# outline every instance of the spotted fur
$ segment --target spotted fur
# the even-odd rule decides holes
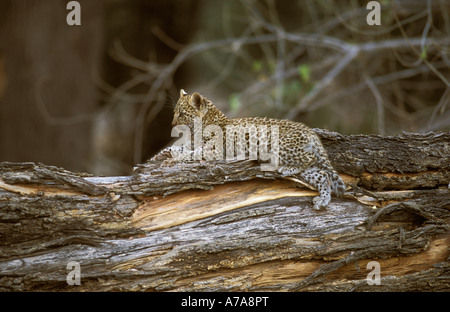
[[[175,107],[172,125],[187,125],[193,129],[194,117],[201,117],[203,130],[207,125],[219,125],[225,134],[227,126],[240,126],[240,129],[247,126],[274,125],[278,126],[279,132],[279,163],[278,172],[287,177],[297,177],[318,191],[320,195],[314,199],[314,209],[321,209],[329,204],[332,193],[339,196],[345,192],[345,184],[331,165],[327,154],[316,133],[304,124],[297,122],[260,117],[231,119],[227,117],[208,99],[198,93],[188,94],[183,90],[181,90],[179,99]],[[246,133],[246,143],[257,141],[255,132]]]

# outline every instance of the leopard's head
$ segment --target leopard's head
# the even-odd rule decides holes
[[[172,122],[172,126],[183,125],[193,126],[195,117],[201,118],[202,124],[204,126],[214,124],[221,126],[225,124],[228,118],[209,100],[198,93],[188,94],[182,89],[180,92],[180,97],[174,109],[174,117]]]

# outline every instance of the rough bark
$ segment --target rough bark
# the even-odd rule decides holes
[[[133,177],[95,177],[35,163],[0,163],[0,289],[18,291],[40,290],[67,291],[291,291],[441,291],[450,289],[449,243],[450,197],[450,132],[419,134],[405,134],[393,137],[371,136],[346,136],[317,129],[335,167],[350,187],[343,198],[333,198],[327,210],[317,211],[312,208],[312,198],[317,192],[299,187],[295,182],[281,178],[274,172],[260,172],[258,164],[248,161],[230,163],[224,162],[199,162],[162,167],[161,160],[139,165]],[[81,286],[71,286],[67,284],[68,261],[78,261],[81,271]],[[371,270],[366,267],[371,260],[380,263],[381,285],[369,285],[366,279]]]

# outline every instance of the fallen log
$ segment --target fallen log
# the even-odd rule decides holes
[[[250,161],[230,162],[222,161],[185,163],[167,167],[161,166],[162,161],[155,161],[137,166],[135,175],[122,177],[96,177],[41,164],[0,162],[0,291],[323,291],[441,291],[450,289],[449,227],[450,213],[450,132],[418,134],[405,133],[401,135],[388,137],[373,135],[344,136],[337,133],[316,129],[329,153],[332,163],[349,187],[343,198],[333,198],[327,210],[315,211],[311,200],[318,192],[303,188],[293,181],[284,179],[275,172],[259,171],[259,165]]]

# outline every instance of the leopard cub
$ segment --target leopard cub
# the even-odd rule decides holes
[[[274,132],[266,134],[270,142],[268,148],[277,147],[277,165],[276,169],[284,177],[305,182],[309,187],[318,191],[320,195],[314,199],[314,209],[320,209],[325,207],[330,203],[332,193],[338,197],[345,192],[345,184],[330,163],[328,156],[316,133],[304,124],[287,120],[282,120],[263,117],[237,118],[230,119],[223,114],[210,100],[196,92],[192,94],[188,94],[182,89],[179,98],[174,110],[173,126],[184,125],[195,131],[195,125],[200,125],[200,132],[207,127],[215,127],[223,132],[223,138],[236,140],[239,132],[230,137],[227,131],[232,127],[242,129],[265,129],[269,128],[276,129],[276,147],[273,143]],[[246,151],[247,156],[252,153],[252,143],[259,142],[251,132],[247,131],[243,136],[248,147]],[[225,140],[224,146],[227,150],[231,147],[230,142]],[[253,134],[259,133],[255,130]]]

